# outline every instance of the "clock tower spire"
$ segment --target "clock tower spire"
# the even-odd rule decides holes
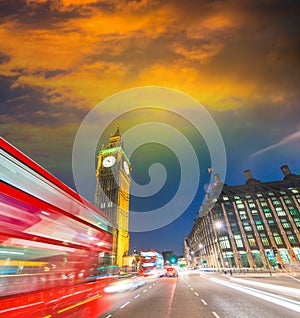
[[[115,264],[122,267],[122,260],[123,256],[128,254],[129,248],[129,235],[128,231],[129,211],[129,199],[130,177],[130,162],[124,150],[119,125],[118,126],[114,134],[109,139],[109,144],[105,147],[103,146],[98,155],[98,162],[96,172],[96,182],[95,205],[107,215],[112,222],[115,229],[114,234],[113,253],[116,255]]]

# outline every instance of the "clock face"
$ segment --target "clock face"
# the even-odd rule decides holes
[[[106,167],[110,167],[114,165],[116,161],[116,158],[113,156],[107,156],[109,157],[105,157],[103,160],[103,166]]]
[[[124,169],[127,175],[128,175],[130,171],[129,168],[128,164],[125,160],[123,163],[123,165]]]

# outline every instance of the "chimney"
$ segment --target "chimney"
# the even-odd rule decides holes
[[[244,170],[244,173],[246,177],[246,182],[251,179],[253,179],[251,172],[248,168],[247,170]]]
[[[280,167],[282,168],[281,169],[285,177],[287,177],[287,176],[292,174],[288,166],[289,165],[284,165]]]

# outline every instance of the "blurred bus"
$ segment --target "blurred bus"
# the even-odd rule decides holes
[[[113,257],[112,253],[113,231],[112,225],[102,212],[10,144],[0,137],[0,316],[15,316],[12,309],[30,308],[30,300],[43,299],[42,304],[49,295],[49,290],[68,287],[96,281],[99,277],[107,277],[113,273],[115,268],[112,264]],[[60,296],[63,297],[64,292],[60,291]],[[23,300],[18,302],[18,297]],[[13,304],[18,304],[15,308]]]
[[[140,275],[145,276],[162,276],[163,274],[164,260],[162,255],[154,250],[143,250],[145,251],[140,251]]]
[[[185,258],[179,258],[177,264],[179,271],[186,271],[187,269],[187,263]]]

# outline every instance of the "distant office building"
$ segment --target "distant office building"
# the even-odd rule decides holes
[[[270,182],[262,182],[252,177],[250,170],[244,171],[246,181],[245,185],[231,186],[224,185],[219,179],[219,175],[215,174],[215,185],[210,196],[207,192],[205,203],[201,205],[190,234],[184,240],[184,251],[186,259],[194,265],[213,267],[252,267],[262,268],[275,267],[279,268],[300,263],[300,236],[299,232],[300,226],[300,176],[292,173],[287,165],[281,167],[284,176],[283,180]],[[221,186],[223,191],[217,191]],[[217,198],[215,193],[221,193]]]

